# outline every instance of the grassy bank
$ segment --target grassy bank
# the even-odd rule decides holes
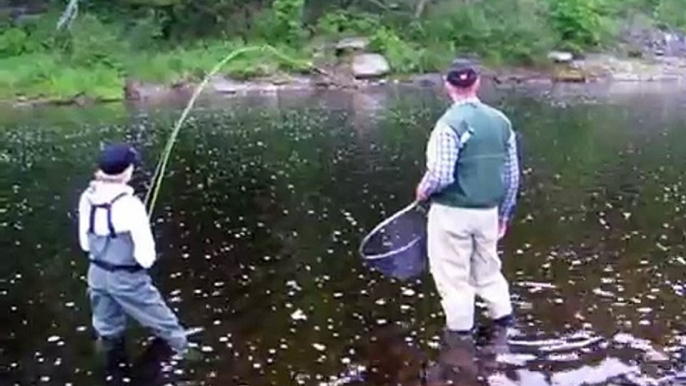
[[[78,94],[107,99],[121,97],[124,79],[131,78],[147,82],[163,83],[198,79],[221,58],[236,48],[267,42],[296,58],[321,64],[334,63],[335,59],[329,44],[343,37],[364,35],[371,39],[370,50],[384,54],[396,73],[430,72],[442,69],[458,54],[474,54],[490,64],[532,65],[542,61],[551,49],[576,51],[601,50],[616,46],[622,28],[629,21],[638,20],[648,26],[685,26],[686,20],[682,11],[683,0],[573,0],[405,1],[400,4],[374,1],[366,5],[353,1],[344,6],[332,1],[327,7],[306,6],[305,0],[286,0],[233,2],[229,0],[210,2],[209,9],[201,10],[189,0],[137,0],[124,7],[97,0],[81,11],[69,28],[58,31],[55,27],[64,5],[59,1],[47,2],[50,11],[30,20],[18,22],[0,18],[0,99],[33,98],[68,98]],[[233,62],[225,70],[227,75],[240,79],[272,74],[279,71],[290,72],[301,70],[271,57],[252,55]]]
[[[122,97],[124,81],[128,78],[157,83],[170,83],[185,80],[196,80],[231,51],[246,46],[246,42],[239,39],[229,40],[201,40],[185,42],[174,46],[157,42],[152,39],[143,42],[141,36],[130,36],[137,31],[123,31],[123,27],[103,23],[96,15],[88,14],[80,17],[71,27],[70,31],[60,33],[54,30],[56,15],[43,16],[39,23],[7,31],[0,36],[0,99],[27,98],[68,98],[81,94],[96,98],[110,99]],[[242,79],[270,74],[279,71],[299,71],[288,63],[283,63],[274,58],[261,55],[247,55],[229,64],[225,69],[227,74]],[[280,43],[279,49],[291,56],[301,59],[308,58],[304,51]],[[260,44],[256,39],[250,44]]]

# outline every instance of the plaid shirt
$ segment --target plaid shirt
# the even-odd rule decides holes
[[[418,190],[426,197],[430,197],[454,183],[455,169],[459,155],[459,150],[463,144],[457,134],[441,119],[437,123],[431,135],[427,148],[427,171],[421,181]],[[517,152],[517,141],[513,131],[508,142],[503,179],[506,187],[505,197],[499,206],[499,216],[502,221],[509,221],[515,206],[520,174]],[[477,97],[456,103],[480,103]]]

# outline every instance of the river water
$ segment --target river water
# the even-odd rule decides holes
[[[130,384],[239,385],[419,385],[420,375],[453,358],[492,384],[533,385],[646,385],[661,379],[669,385],[686,366],[685,240],[686,99],[683,93],[624,92],[591,99],[584,90],[545,92],[485,91],[484,99],[506,111],[523,137],[523,186],[515,222],[503,246],[505,271],[510,282],[518,321],[506,351],[491,359],[441,350],[443,318],[436,291],[428,274],[411,283],[392,280],[366,268],[356,252],[361,238],[380,220],[409,203],[422,169],[427,134],[448,103],[438,91],[426,89],[385,89],[366,92],[322,92],[264,97],[244,97],[204,103],[195,111],[180,135],[153,219],[160,259],[152,273],[159,288],[186,326],[205,328],[192,338],[204,355],[202,363],[159,363],[149,359],[148,333],[131,322],[129,350],[134,365]],[[0,115],[0,239],[3,254],[0,272],[0,385],[103,385],[101,360],[95,355],[84,281],[86,258],[77,248],[75,210],[79,194],[88,182],[100,143],[113,139],[133,141],[141,150],[145,162],[134,183],[142,194],[178,111],[174,108],[134,108],[112,105],[84,109],[54,108],[3,111]]]

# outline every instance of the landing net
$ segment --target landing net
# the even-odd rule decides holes
[[[403,280],[418,276],[424,270],[426,263],[426,210],[415,202],[384,220],[371,231],[362,241],[359,252],[369,266],[380,271],[386,275]]]

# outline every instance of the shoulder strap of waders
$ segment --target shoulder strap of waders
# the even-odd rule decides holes
[[[107,224],[109,232],[109,237],[116,239],[117,235],[112,222],[112,206],[115,202],[129,194],[128,192],[122,192],[113,198],[110,202],[102,204],[91,204],[91,208],[89,222],[89,233],[94,234],[95,218],[95,214],[97,209],[103,209],[107,210]]]

